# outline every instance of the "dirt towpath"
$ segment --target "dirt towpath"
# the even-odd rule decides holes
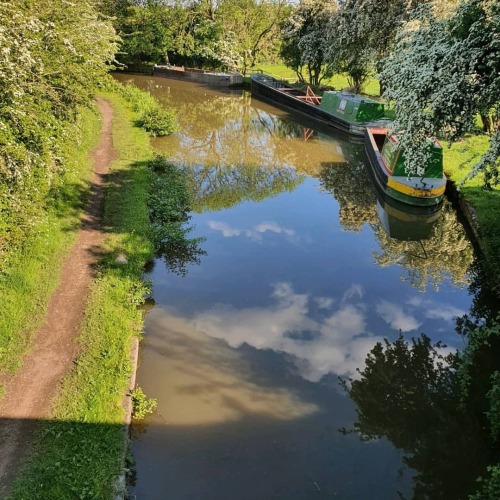
[[[101,218],[103,205],[105,177],[111,162],[115,157],[112,142],[112,108],[107,101],[99,99],[97,104],[102,116],[102,128],[99,144],[93,152],[94,172],[92,179],[92,189],[76,242],[63,264],[59,285],[51,299],[45,320],[33,341],[31,349],[23,359],[23,367],[5,383],[6,389],[4,397],[0,402],[0,497],[7,495],[13,480],[29,453],[32,436],[38,420],[49,418],[51,409],[51,404],[58,391],[62,379],[70,369],[78,353],[77,339],[82,321],[89,286],[93,276],[92,268],[97,258],[98,250],[104,236],[102,229]]]

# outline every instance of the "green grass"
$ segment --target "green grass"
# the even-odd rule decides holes
[[[458,186],[462,197],[473,206],[477,219],[477,226],[480,238],[481,247],[484,253],[487,272],[492,278],[493,286],[498,286],[498,277],[500,277],[500,219],[497,214],[500,206],[500,188],[498,187],[492,191],[484,190],[483,185],[484,180],[482,174],[470,179],[466,178],[476,160],[487,150],[489,142],[489,136],[482,134],[469,136],[449,147],[445,146],[444,151],[444,163],[446,175]]]
[[[259,64],[252,70],[257,71],[261,71],[270,75],[276,78],[284,79],[290,82],[297,82],[297,74],[292,70],[284,65],[272,64]],[[322,80],[322,85],[327,86],[331,86],[338,90],[349,87],[346,75],[335,75],[331,78]],[[379,95],[379,82],[374,77],[367,82],[364,89],[364,93],[368,95],[377,96]]]
[[[111,498],[115,481],[121,471],[124,443],[122,403],[131,372],[130,349],[133,337],[141,334],[143,320],[142,313],[137,307],[143,300],[146,288],[142,278],[144,263],[152,257],[152,246],[149,240],[149,222],[146,202],[150,175],[146,165],[152,154],[147,133],[131,125],[135,117],[118,97],[109,94],[104,97],[111,102],[115,113],[113,121],[113,143],[120,157],[112,164],[105,201],[105,227],[108,232],[98,273],[90,291],[83,328],[80,339],[81,351],[73,370],[65,379],[51,419],[43,423],[36,442],[34,455],[14,486],[12,498],[21,499]],[[126,256],[126,263],[117,263],[117,255]]]
[[[89,182],[92,170],[88,152],[97,144],[100,128],[98,115],[88,109],[82,111],[80,119],[76,125],[68,131],[68,140],[64,150],[64,155],[67,159],[66,172],[57,188],[43,220],[37,221],[36,229],[30,239],[25,241],[21,250],[10,255],[4,274],[0,274],[0,294],[2,305],[2,312],[0,316],[0,372],[13,372],[19,367],[22,354],[28,349],[33,335],[43,320],[51,294],[57,286],[63,257],[74,242],[79,223],[85,196],[89,191]],[[82,136],[77,130],[83,130]]]

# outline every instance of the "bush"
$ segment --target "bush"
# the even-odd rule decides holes
[[[171,134],[177,130],[177,123],[175,115],[171,110],[163,108],[158,105],[144,112],[137,123],[149,133],[154,136],[163,136]]]
[[[103,90],[114,91],[124,98],[130,105],[131,110],[141,117],[135,122],[138,126],[145,129],[151,136],[164,136],[175,132],[178,128],[176,116],[174,110],[162,107],[162,106],[155,97],[148,93],[131,84],[122,84],[111,78],[110,78],[102,84]]]

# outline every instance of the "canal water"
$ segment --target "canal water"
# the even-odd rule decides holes
[[[137,477],[130,491],[140,499],[388,499],[412,496],[428,471],[438,467],[433,456],[411,461],[419,452],[382,432],[377,439],[363,439],[368,432],[357,426],[356,406],[341,382],[360,378],[368,352],[385,338],[392,342],[400,335],[409,341],[424,331],[431,339],[446,344],[439,350],[443,355],[461,348],[464,340],[454,330],[456,317],[469,312],[472,300],[467,288],[473,249],[454,210],[447,201],[438,214],[423,216],[407,213],[378,200],[365,165],[362,147],[346,137],[255,99],[246,91],[223,92],[174,80],[121,74],[118,79],[136,84],[179,113],[180,133],[152,141],[157,152],[169,155],[173,164],[188,168],[193,204],[191,237],[201,237],[198,251],[172,263],[160,256],[148,274],[152,284],[155,307],[147,314],[137,383],[158,402],[157,412],[134,426],[132,447]],[[408,432],[421,423],[408,421],[398,433]],[[374,405],[383,405],[383,385],[380,394],[373,394]]]

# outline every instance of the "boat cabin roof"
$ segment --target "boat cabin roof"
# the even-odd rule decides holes
[[[334,95],[351,102],[359,104],[364,103],[377,104],[377,105],[381,104],[381,103],[372,99],[356,94],[347,91],[341,90],[343,91],[325,91],[323,95],[328,94]]]

